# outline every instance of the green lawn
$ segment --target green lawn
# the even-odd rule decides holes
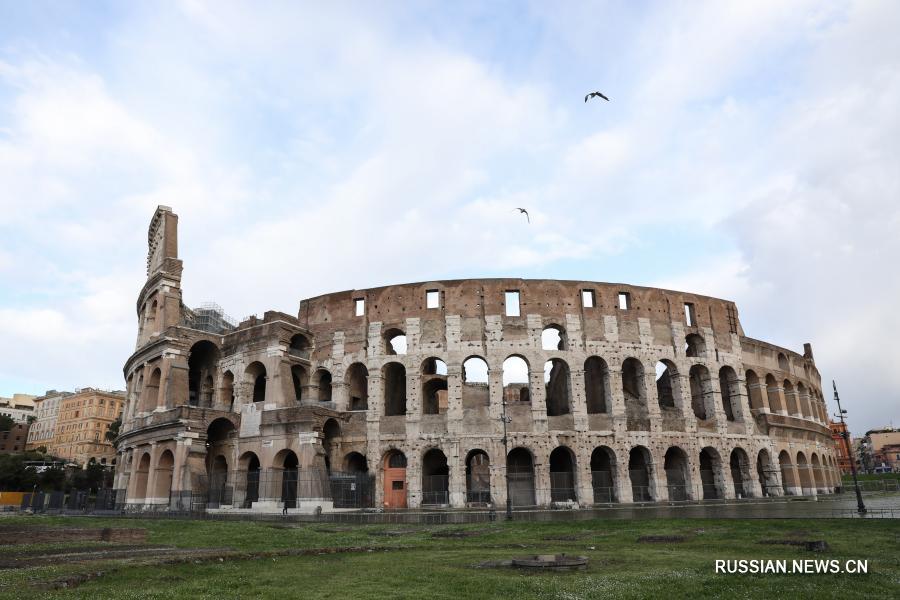
[[[151,532],[147,543],[186,548],[230,548],[236,551],[270,553],[262,557],[231,557],[167,565],[117,562],[68,564],[0,571],[0,597],[19,598],[373,598],[530,598],[752,597],[896,597],[900,588],[900,522],[891,520],[722,520],[677,519],[629,521],[596,520],[549,523],[504,523],[458,526],[429,526],[306,524],[286,527],[276,523],[30,517],[0,518],[0,526],[31,525],[145,527]],[[714,559],[869,559],[869,575],[716,575]],[[529,574],[506,568],[472,568],[477,563],[536,553],[560,553],[587,555],[591,562],[586,572]],[[822,555],[795,546],[758,544],[763,539],[825,539],[832,548]],[[69,590],[49,591],[38,586],[76,573],[105,573]],[[314,548],[350,548],[353,552],[300,556],[278,556],[271,553]],[[682,543],[638,543],[641,535],[685,535]],[[472,531],[476,535],[460,538],[433,536],[445,532]],[[38,546],[2,546],[2,553],[33,550]]]

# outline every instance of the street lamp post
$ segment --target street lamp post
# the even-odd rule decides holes
[[[507,520],[512,520],[512,503],[510,495],[508,455],[509,454],[508,447],[507,424],[511,422],[511,418],[507,416],[506,409],[507,403],[504,397],[502,404],[503,413],[501,419],[503,423],[503,437],[502,441],[504,446],[504,454],[506,458],[506,474],[505,478],[506,486],[506,516]]]
[[[841,436],[844,442],[845,448],[849,459],[851,471],[854,484],[858,507],[858,511],[861,515],[867,513],[862,497],[858,481],[854,458],[852,452],[849,442],[849,432],[846,426],[844,416],[846,412],[841,406],[836,384],[833,379],[834,397],[839,410],[838,416],[840,419],[842,426]]]

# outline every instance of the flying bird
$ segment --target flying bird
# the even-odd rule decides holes
[[[530,225],[530,217],[528,212],[526,209],[517,207],[518,208],[512,209],[514,210],[518,210],[520,213],[525,215],[528,222]]]
[[[609,102],[609,98],[602,93],[598,91],[597,91],[589,93],[585,97],[585,103],[591,98],[595,97],[599,97]]]

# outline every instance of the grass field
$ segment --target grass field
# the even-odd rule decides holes
[[[184,548],[219,548],[221,552],[175,564],[160,564],[159,557],[84,562],[61,559],[49,565],[0,570],[0,597],[7,598],[429,598],[575,598],[834,597],[896,598],[900,590],[900,522],[891,520],[663,520],[532,523],[520,522],[457,526],[352,525],[34,517],[0,518],[0,527],[46,526],[75,527],[146,527],[149,531],[148,544]],[[714,573],[714,559],[868,559],[868,575],[831,574],[725,575]],[[563,553],[588,556],[591,562],[586,572],[527,574],[508,568],[473,568],[480,562],[538,553]],[[68,547],[111,548],[112,543],[70,543],[1,545],[3,554],[59,552]],[[814,554],[798,546],[759,544],[763,540],[801,540],[826,539],[831,550]],[[53,589],[46,584],[89,573],[95,576],[72,589]],[[637,538],[647,535],[685,536],[683,542],[641,543]],[[279,553],[340,548],[353,550],[334,553],[286,556]]]

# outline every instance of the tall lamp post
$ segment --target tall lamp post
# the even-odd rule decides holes
[[[512,502],[510,494],[508,463],[508,446],[507,425],[511,422],[511,418],[507,416],[506,407],[508,405],[504,396],[502,404],[503,411],[501,419],[503,423],[503,437],[502,441],[504,446],[504,453],[507,458],[506,473],[505,482],[506,480],[506,516],[507,520],[512,520]]]
[[[852,452],[849,442],[849,433],[846,426],[844,416],[847,411],[842,409],[836,385],[833,379],[834,397],[839,410],[838,416],[840,419],[842,426],[841,436],[844,442],[845,448],[849,459],[852,476],[854,484],[858,507],[858,513],[866,515],[867,511],[863,501],[858,481],[854,458]]]

